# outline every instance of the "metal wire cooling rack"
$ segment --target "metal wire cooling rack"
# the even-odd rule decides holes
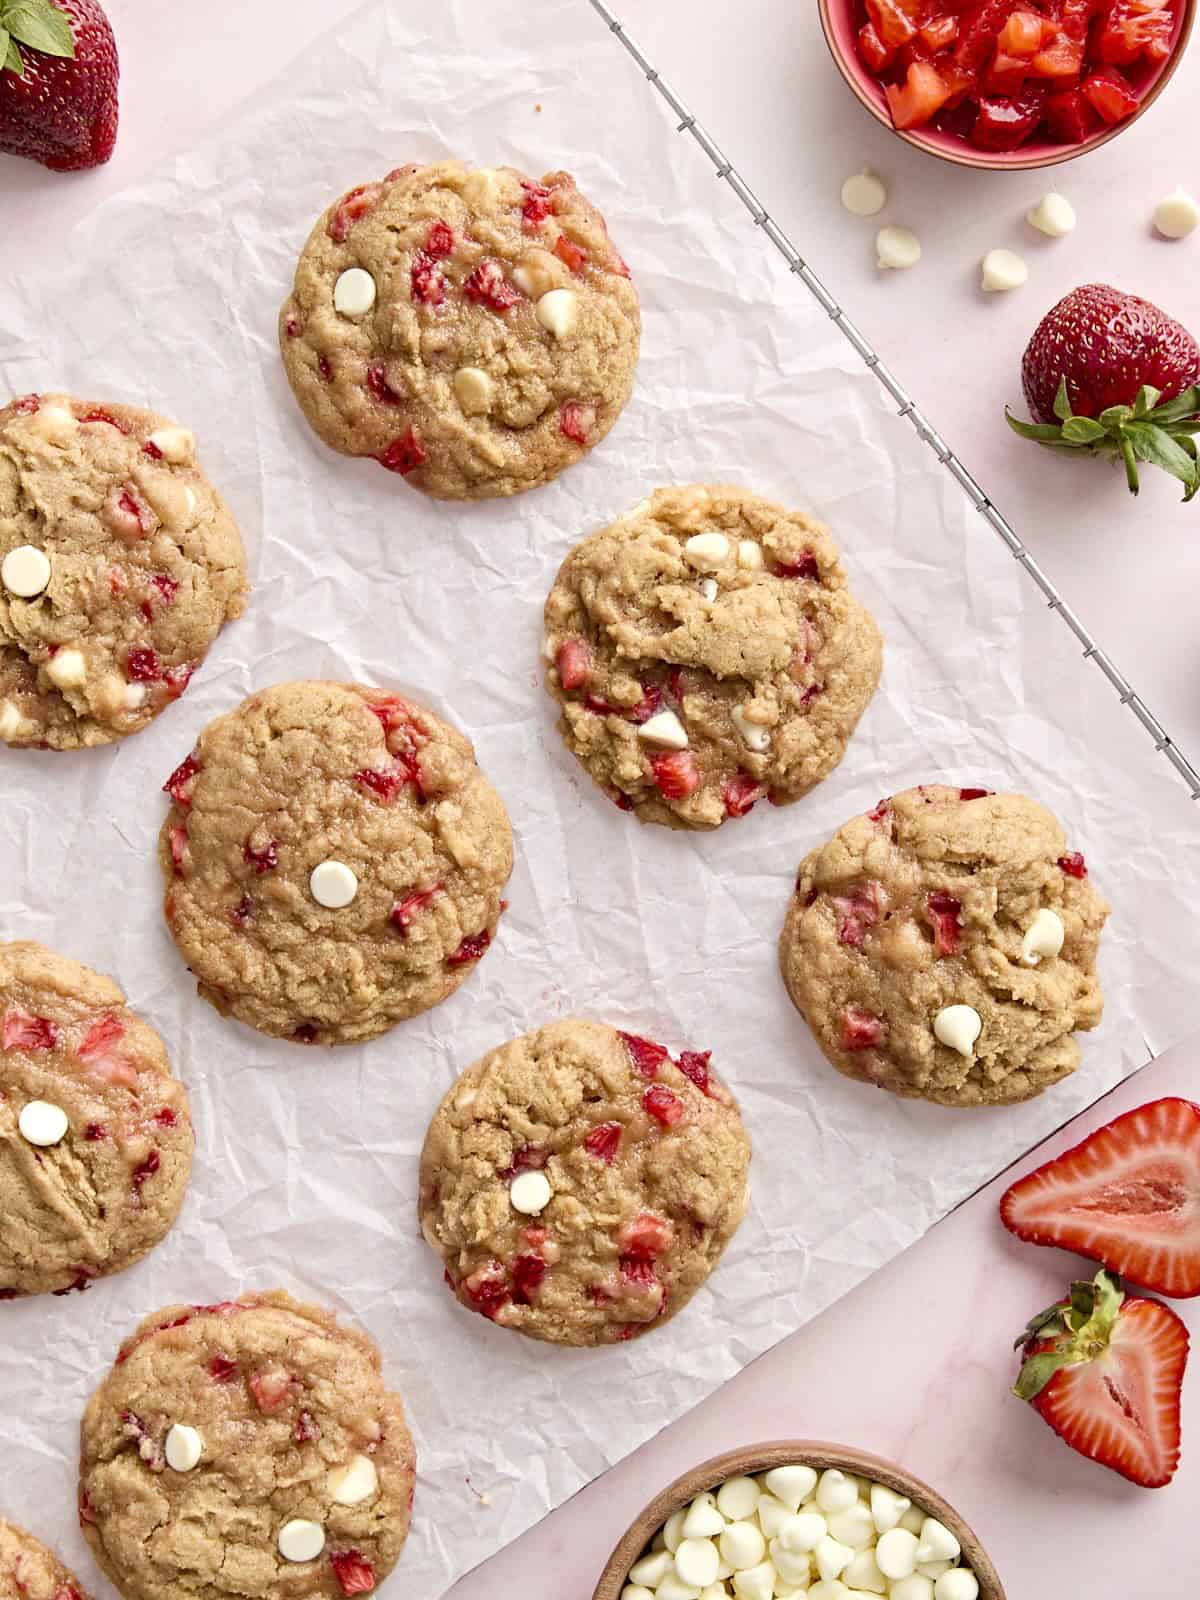
[[[980,485],[925,417],[918,406],[832,296],[709,133],[649,61],[603,0],[588,1],[679,119],[678,132],[692,136],[713,165],[717,177],[728,184],[759,227],[839,329],[921,439],[964,490],[974,506],[1041,591],[1049,608],[1057,613],[1081,645],[1083,657],[1098,666],[1120,700],[1132,712],[1152,740],[1188,785],[1193,800],[1200,799],[1200,773],[1181,751],[1124,676],[1095,641]]]

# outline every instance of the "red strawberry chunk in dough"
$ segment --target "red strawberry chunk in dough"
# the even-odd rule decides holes
[[[147,439],[142,446],[142,452],[153,460],[159,460],[163,459],[163,452],[151,439]]]
[[[494,1261],[475,1270],[464,1279],[461,1287],[473,1309],[493,1321],[511,1298],[506,1274],[500,1263]]]
[[[513,1302],[519,1305],[530,1305],[534,1303],[547,1269],[547,1264],[543,1258],[535,1253],[522,1253],[516,1257],[513,1263]]]
[[[580,272],[587,260],[587,252],[564,235],[560,234],[554,246],[554,253],[573,272]]]
[[[549,1159],[550,1152],[540,1145],[529,1143],[518,1148],[514,1153],[509,1165],[498,1173],[499,1177],[507,1181],[524,1172],[543,1170]]]
[[[139,1192],[150,1177],[154,1175],[159,1171],[161,1164],[160,1153],[156,1150],[152,1150],[147,1156],[133,1171],[131,1176],[134,1189]]]
[[[951,895],[940,891],[929,893],[927,900],[927,912],[934,931],[934,945],[936,954],[940,956],[954,955],[959,948],[961,937],[961,903]]]
[[[374,209],[383,193],[384,187],[381,182],[355,187],[345,195],[334,210],[327,227],[328,234],[334,241],[340,243],[346,240],[355,223]]]
[[[111,1051],[112,1047],[124,1037],[125,1031],[123,1023],[114,1014],[108,1013],[101,1017],[90,1027],[75,1051],[77,1059],[88,1062],[104,1057]]]
[[[841,1045],[847,1050],[858,1051],[876,1048],[882,1043],[886,1026],[880,1018],[858,1006],[850,1005],[843,1011],[841,1031]]]
[[[155,1114],[155,1122],[164,1127],[171,1127],[176,1125],[178,1120],[175,1111],[169,1107],[162,1107]]]
[[[648,1288],[657,1286],[659,1282],[653,1262],[645,1257],[625,1254],[618,1259],[622,1277],[639,1287]]]
[[[649,1212],[643,1212],[622,1227],[618,1235],[618,1244],[623,1254],[629,1257],[652,1260],[661,1255],[670,1247],[673,1237],[673,1228],[667,1220]]]
[[[638,1072],[645,1077],[651,1079],[655,1078],[662,1063],[669,1059],[669,1052],[665,1047],[651,1040],[619,1030],[619,1037],[629,1053]]]
[[[200,764],[194,752],[188,756],[172,773],[163,786],[163,791],[170,795],[174,802],[185,807],[191,804],[195,776],[200,770]]]
[[[595,423],[595,407],[575,400],[568,400],[561,405],[559,415],[560,431],[564,436],[581,445],[586,444],[591,430]]]
[[[323,380],[327,382],[332,381],[333,370],[327,356],[322,352],[318,357],[318,369]]]
[[[584,1149],[592,1156],[607,1165],[611,1165],[618,1152],[624,1128],[619,1122],[607,1122],[596,1126],[589,1132],[584,1141]]]
[[[711,1052],[682,1052],[677,1060],[678,1067],[704,1094],[711,1095],[711,1075],[709,1067]]]
[[[245,895],[230,911],[230,920],[236,927],[246,927],[255,917],[255,902],[249,895]]]
[[[451,966],[457,966],[469,964],[480,959],[491,943],[491,933],[486,929],[482,929],[479,933],[465,937],[455,951],[446,958],[447,964]]]
[[[659,685],[643,685],[643,698],[625,714],[628,721],[640,725],[650,720],[661,707],[663,700],[663,693]]]
[[[1064,874],[1081,880],[1087,877],[1087,868],[1085,859],[1081,853],[1073,852],[1058,858],[1057,864]]]
[[[318,1425],[310,1412],[306,1410],[301,1410],[298,1415],[293,1432],[295,1440],[301,1443],[314,1441],[320,1438],[320,1430]]]
[[[149,648],[140,648],[129,651],[126,661],[126,672],[130,681],[141,682],[157,681],[162,675],[161,664],[156,652]]]
[[[506,279],[502,264],[493,258],[484,258],[463,283],[463,293],[468,300],[486,306],[498,314],[502,314],[521,301],[524,296]]]
[[[642,1097],[642,1104],[647,1113],[663,1127],[669,1127],[680,1121],[685,1113],[684,1103],[674,1092],[661,1085],[655,1085],[645,1090]]]
[[[163,674],[169,695],[172,700],[179,698],[186,690],[199,664],[198,660],[180,664],[170,668]]]
[[[890,802],[886,799],[882,799],[873,810],[867,814],[868,820],[878,823],[882,823],[886,819],[890,812]]]
[[[414,428],[411,424],[404,434],[397,437],[376,458],[387,470],[406,476],[425,463],[429,458]]]
[[[178,582],[166,574],[157,574],[152,577],[151,582],[160,595],[164,604],[169,605],[174,602],[180,586]]]
[[[376,1584],[374,1569],[358,1549],[352,1549],[347,1551],[331,1553],[330,1562],[344,1595],[349,1596],[373,1591]]]
[[[168,834],[171,857],[176,872],[182,875],[182,868],[188,844],[188,831],[186,826],[171,827]]]
[[[421,911],[426,908],[443,886],[440,882],[428,889],[415,891],[394,904],[390,917],[391,921],[405,937]]]
[[[698,788],[700,781],[699,769],[693,754],[685,750],[656,755],[650,761],[656,785],[666,799],[686,799]]]
[[[81,416],[78,420],[81,424],[100,423],[110,426],[123,435],[128,435],[129,429],[108,411],[101,408],[96,408]]]
[[[453,252],[455,241],[453,230],[443,219],[437,219],[430,225],[425,244],[425,252],[433,258],[444,258]]]
[[[405,765],[398,761],[394,761],[389,767],[384,769],[364,769],[355,774],[355,781],[387,802],[393,800],[407,782],[412,781],[408,770]]]
[[[156,522],[150,508],[134,485],[129,483],[112,491],[106,504],[107,517],[116,534],[128,542],[133,542],[149,535],[154,529]]]
[[[564,691],[571,692],[587,682],[591,673],[591,655],[587,644],[581,639],[572,638],[562,641],[556,654],[556,663],[560,684]]]
[[[374,398],[381,404],[396,405],[401,403],[402,397],[387,383],[385,363],[380,359],[370,363],[366,370],[367,387]]]
[[[287,1401],[291,1386],[291,1377],[282,1367],[273,1366],[251,1375],[248,1381],[259,1411],[269,1414],[280,1409]]]
[[[35,414],[40,410],[40,396],[36,394],[28,394],[12,401],[9,408],[14,414],[20,415]]]
[[[238,1374],[238,1366],[237,1362],[221,1354],[215,1354],[209,1362],[207,1370],[214,1381],[220,1384],[230,1384]]]
[[[85,1132],[85,1139],[90,1142],[99,1142],[109,1137],[109,1130],[105,1124],[92,1122],[87,1124]]]
[[[994,792],[984,788],[960,788],[959,793],[959,799],[963,801],[969,801],[989,796]]]
[[[257,873],[261,875],[273,870],[279,865],[279,846],[276,840],[270,839],[263,843],[258,843],[254,834],[245,840],[243,848],[243,858],[246,863],[254,866]]]
[[[740,771],[724,781],[722,788],[722,796],[727,816],[741,817],[747,814],[757,802],[767,794],[767,786],[746,773]]]
[[[17,1008],[11,1008],[4,1013],[2,1035],[2,1043],[5,1050],[19,1049],[28,1052],[54,1049],[58,1041],[58,1029],[50,1019],[33,1015]]]
[[[787,560],[777,559],[774,568],[776,575],[786,578],[819,581],[820,573],[819,566],[815,556],[811,550],[805,550],[798,555]]]
[[[522,209],[523,226],[526,231],[536,232],[542,222],[553,213],[552,191],[546,187],[523,180],[522,186],[526,196]]]
[[[429,305],[441,305],[445,302],[446,286],[445,279],[435,259],[425,251],[418,251],[414,257],[410,273],[411,299],[416,302]]]
[[[838,938],[841,943],[857,949],[862,947],[867,932],[878,923],[882,907],[880,888],[876,882],[855,887],[847,896],[834,897],[833,904],[839,916]]]

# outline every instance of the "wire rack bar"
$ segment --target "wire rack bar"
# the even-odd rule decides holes
[[[677,131],[693,138],[708,158],[718,178],[727,183],[749,213],[753,221],[839,329],[921,439],[961,487],[977,511],[1040,590],[1048,607],[1062,619],[1082,648],[1082,655],[1102,672],[1123,705],[1127,706],[1162,753],[1188,786],[1193,800],[1200,799],[1200,773],[1166,732],[1149,708],[1095,641],[983,488],[925,417],[919,407],[813,271],[715,140],[651,63],[603,0],[588,1],[678,118]]]

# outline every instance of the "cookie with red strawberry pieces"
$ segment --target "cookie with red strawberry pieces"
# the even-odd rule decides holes
[[[763,797],[778,805],[795,801],[835,769],[880,679],[882,640],[871,614],[850,594],[837,549],[824,526],[737,487],[695,485],[657,490],[621,519],[578,544],[563,562],[545,606],[546,687],[562,709],[558,727],[569,749],[616,804],[644,821],[703,830],[744,815]]]
[[[1032,1098],[1075,1070],[1081,1055],[1073,1032],[1097,1026],[1104,1005],[1095,967],[1099,939],[1109,908],[1091,880],[1083,854],[1068,849],[1061,825],[1047,809],[1024,796],[938,784],[905,790],[851,821],[802,861],[778,948],[786,990],[832,1065],[845,1075],[903,1095],[955,1106],[998,1105]]]
[[[443,1100],[429,1127],[421,1157],[419,1214],[423,1235],[445,1262],[447,1284],[463,1305],[505,1328],[560,1345],[592,1346],[635,1338],[679,1313],[712,1271],[746,1211],[750,1146],[736,1102],[711,1065],[709,1052],[671,1051],[654,1040],[574,1018],[545,1026],[489,1052],[461,1075]]]
[[[495,935],[513,859],[511,827],[502,801],[478,767],[468,738],[432,713],[394,693],[363,686],[312,681],[286,683],[261,691],[212,722],[163,786],[172,803],[159,837],[167,923],[202,995],[219,1010],[267,1034],[305,1044],[344,1044],[365,1041],[447,998],[475,970]]]
[[[346,455],[367,457],[431,496],[459,501],[510,495],[547,483],[598,443],[613,425],[631,393],[640,340],[640,306],[627,267],[609,238],[603,218],[563,171],[533,181],[510,167],[477,168],[449,159],[426,166],[409,164],[347,192],[320,216],[300,256],[293,290],[280,311],[279,332],[285,370],[306,419],[325,444]]]
[[[4,1600],[91,1600],[87,1592],[75,1577],[50,1550],[22,1527],[0,1518],[0,1597]]]
[[[139,731],[182,695],[224,624],[242,613],[248,588],[242,538],[228,509],[199,466],[193,433],[163,416],[132,406],[76,400],[63,394],[30,394],[0,407],[0,742],[62,750],[103,745]]]
[[[164,1594],[189,1594],[207,1599],[334,1600],[375,1589],[398,1562],[408,1534],[415,1480],[415,1453],[400,1395],[385,1388],[379,1349],[366,1334],[340,1325],[330,1313],[277,1292],[248,1293],[216,1305],[173,1305],[145,1319],[121,1347],[114,1365],[87,1404],[81,1431],[80,1516],[82,1529],[99,1566],[127,1600],[162,1600]]]
[[[194,1140],[186,1091],[171,1074],[166,1050],[158,1034],[129,1008],[121,989],[110,979],[31,941],[0,944],[0,1298],[85,1289],[91,1280],[129,1267],[162,1240],[176,1219],[190,1174]]]

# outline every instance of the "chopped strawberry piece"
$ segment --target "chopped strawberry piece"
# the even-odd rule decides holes
[[[585,405],[575,400],[569,400],[560,407],[559,420],[561,433],[566,437],[582,445],[587,443],[588,436],[595,422],[595,408],[589,405]]]
[[[505,277],[502,263],[492,258],[484,258],[463,283],[463,292],[466,298],[475,303],[485,305],[498,314],[502,314],[521,301],[524,297]]]
[[[600,1124],[593,1128],[584,1139],[584,1148],[589,1154],[607,1165],[611,1165],[617,1155],[624,1130],[621,1123],[613,1121]]]
[[[984,788],[960,788],[958,798],[962,801],[969,801],[984,797],[988,797],[994,792]]]
[[[886,1027],[880,1018],[856,1005],[850,1005],[845,1008],[842,1015],[841,1038],[842,1047],[851,1051],[859,1051],[876,1048],[882,1043]]]
[[[279,846],[276,840],[270,839],[261,844],[256,842],[257,836],[253,834],[246,839],[243,848],[243,858],[246,863],[254,866],[256,873],[261,875],[273,870],[279,865]]]
[[[443,888],[442,882],[438,882],[428,889],[414,891],[395,903],[390,914],[390,920],[398,929],[405,937],[419,913],[425,909]]]
[[[163,459],[163,451],[156,445],[152,439],[147,439],[142,446],[143,453],[153,460],[159,460]]]
[[[494,1262],[476,1269],[463,1281],[462,1289],[473,1309],[491,1320],[495,1320],[498,1314],[511,1298],[507,1277],[500,1263]]]
[[[532,1305],[546,1273],[548,1263],[539,1255],[531,1252],[518,1254],[513,1262],[512,1270],[513,1280],[513,1302],[518,1305]]]
[[[711,1058],[711,1051],[699,1052],[684,1051],[678,1056],[677,1064],[681,1072],[703,1092],[708,1096],[711,1092],[711,1076],[709,1065]]]
[[[425,253],[436,259],[447,257],[453,252],[455,241],[453,230],[443,219],[437,219],[430,226],[425,243]]]
[[[163,792],[168,793],[176,804],[187,807],[191,804],[195,778],[200,769],[200,763],[193,751],[173,772],[163,786]]]
[[[373,1591],[376,1581],[373,1567],[357,1548],[345,1551],[332,1553],[330,1557],[331,1565],[344,1595],[348,1596]]]
[[[881,38],[874,24],[869,21],[858,32],[858,45],[859,53],[867,67],[877,75],[889,66],[893,59],[893,51]]]
[[[248,895],[244,895],[241,900],[230,910],[230,920],[236,927],[244,927],[254,920],[255,914],[255,901]]]
[[[580,272],[587,261],[587,252],[568,238],[565,234],[560,234],[554,246],[554,254],[573,272]]]
[[[1009,55],[1032,57],[1039,49],[1043,41],[1043,26],[1045,19],[1039,13],[1016,8],[1008,17],[996,37],[997,50]]]
[[[937,956],[947,956],[955,954],[959,948],[961,936],[961,903],[951,895],[936,890],[927,896],[927,912],[934,931],[934,946]]]
[[[948,48],[956,40],[958,29],[958,17],[951,14],[942,14],[934,17],[920,26],[918,31],[922,40],[929,50],[936,53]]]
[[[137,682],[157,681],[162,675],[161,664],[155,650],[148,648],[140,648],[129,651],[126,660],[126,670],[129,680]]]
[[[411,297],[414,302],[430,305],[439,305],[445,302],[446,282],[435,258],[425,251],[417,251],[414,256],[410,274]]]
[[[1106,124],[1116,124],[1131,115],[1138,108],[1138,98],[1117,67],[1104,67],[1083,80],[1081,91],[1088,102]]]
[[[93,1122],[86,1125],[85,1137],[88,1142],[99,1142],[109,1137],[109,1130],[105,1124]]]
[[[915,61],[908,66],[906,80],[903,85],[885,84],[885,92],[894,125],[899,131],[925,125],[951,96],[950,86],[931,63]]]
[[[886,798],[880,800],[875,808],[870,812],[866,814],[868,819],[876,823],[882,823],[890,812],[890,803]]]
[[[214,1381],[220,1384],[230,1384],[238,1374],[238,1362],[218,1353],[210,1359],[207,1370]]]
[[[264,1413],[271,1413],[281,1408],[287,1401],[291,1387],[291,1377],[282,1367],[273,1366],[251,1375],[248,1381],[258,1409]]]
[[[1076,40],[1071,38],[1064,32],[1059,32],[1039,50],[1030,63],[1029,70],[1038,77],[1053,80],[1077,80],[1082,69],[1086,45],[1084,39]]]
[[[523,181],[522,185],[526,196],[522,209],[523,226],[527,231],[534,232],[546,218],[552,214],[552,190],[541,185]]]
[[[673,1238],[673,1229],[668,1221],[650,1212],[643,1212],[622,1227],[618,1235],[618,1243],[623,1255],[646,1260],[655,1260],[669,1249]]]
[[[135,485],[128,483],[112,491],[106,503],[106,513],[108,521],[118,535],[127,542],[137,541],[151,533],[156,525],[156,520],[149,506]]]
[[[916,30],[913,20],[898,0],[866,0],[866,9],[869,20],[884,45],[893,51],[914,38]]]
[[[656,755],[651,760],[654,780],[661,793],[668,799],[685,799],[698,788],[700,781],[700,772],[694,756],[689,750],[683,750]]]
[[[757,801],[767,794],[767,786],[746,773],[740,771],[723,782],[722,796],[727,816],[741,817],[748,813]]]
[[[169,695],[172,700],[179,698],[186,690],[199,664],[198,660],[179,664],[168,669],[164,674],[164,680]]]
[[[318,369],[323,380],[327,382],[331,381],[333,376],[333,370],[330,362],[325,354],[321,353],[318,357]]]
[[[345,241],[356,222],[373,210],[384,192],[384,186],[381,182],[355,187],[343,197],[332,213],[327,229],[330,238],[339,243]]]
[[[659,1282],[653,1262],[645,1257],[627,1254],[619,1256],[619,1267],[623,1277],[640,1288],[650,1288],[656,1286]]]
[[[300,333],[302,325],[298,316],[294,312],[290,312],[286,320],[286,332],[289,338],[294,338]]]
[[[1017,0],[977,0],[960,14],[959,31],[953,59],[956,67],[967,73],[978,72],[992,51],[995,39],[1012,11],[1017,8]]]
[[[675,1124],[685,1115],[685,1105],[674,1092],[660,1085],[653,1085],[645,1090],[642,1097],[642,1104],[647,1113],[663,1127],[669,1127]]]
[[[1077,88],[1048,96],[1044,104],[1044,117],[1048,137],[1053,141],[1071,144],[1081,143],[1095,131],[1099,124],[1099,119]]]
[[[560,684],[564,691],[571,692],[587,682],[591,673],[591,653],[586,643],[577,637],[562,641],[556,655],[556,663]]]
[[[1093,42],[1093,57],[1104,64],[1129,66],[1144,58],[1152,62],[1164,61],[1170,52],[1175,23],[1171,9],[1146,7],[1140,0],[1115,0],[1108,10]]]
[[[74,1052],[78,1060],[88,1063],[106,1056],[124,1036],[125,1028],[120,1019],[111,1013],[106,1013],[91,1025]]]
[[[862,948],[866,933],[878,923],[882,908],[882,898],[880,886],[875,881],[852,888],[848,895],[834,897],[833,903],[839,915],[838,938],[840,943],[856,949]]]
[[[168,835],[171,858],[176,872],[182,875],[182,868],[188,844],[188,827],[180,825],[171,828]]]
[[[820,575],[819,565],[813,552],[807,549],[787,560],[775,560],[774,569],[776,575],[786,578],[819,581]]]
[[[472,963],[480,959],[491,943],[491,934],[486,928],[476,934],[465,937],[455,951],[446,958],[447,964],[455,967]]]
[[[404,764],[395,760],[385,769],[363,769],[355,774],[355,781],[378,796],[386,802],[392,801],[409,780],[409,772]]]
[[[508,1166],[498,1172],[498,1176],[504,1180],[509,1181],[523,1172],[544,1170],[551,1154],[544,1146],[528,1143],[515,1150]]]
[[[405,433],[397,437],[376,458],[386,469],[404,476],[412,472],[425,463],[428,458],[414,427],[410,424]]]
[[[366,369],[366,381],[368,389],[374,398],[381,404],[396,405],[401,403],[402,397],[387,383],[385,363],[380,359],[370,363]]]
[[[636,706],[624,713],[628,721],[640,725],[650,720],[661,708],[663,700],[663,691],[658,685],[643,685],[643,696]]]
[[[77,418],[81,424],[100,423],[110,426],[123,435],[128,435],[129,429],[108,411],[101,408],[96,408]]]
[[[1017,148],[1029,138],[1040,123],[1043,113],[1043,97],[1040,91],[1029,90],[1013,97],[980,95],[978,102],[978,113],[970,135],[971,142],[979,148],[995,151],[1009,151]]]
[[[635,1068],[643,1076],[652,1080],[657,1077],[659,1067],[669,1058],[669,1052],[665,1047],[649,1039],[618,1030],[618,1035],[632,1059]]]
[[[36,414],[40,409],[40,396],[36,394],[28,394],[11,401],[8,409],[18,415]]]
[[[302,1443],[318,1440],[321,1436],[319,1426],[310,1412],[306,1410],[301,1410],[298,1415],[293,1430],[293,1435],[296,1441]]]
[[[172,1107],[162,1107],[155,1114],[155,1122],[164,1127],[171,1127],[177,1124],[177,1116]]]
[[[4,1050],[20,1050],[28,1052],[54,1049],[57,1045],[59,1034],[57,1026],[49,1019],[31,1014],[17,1008],[12,1008],[4,1012],[2,1030],[2,1042]]]
[[[174,602],[180,586],[178,582],[166,574],[160,573],[153,576],[150,581],[161,597],[164,604],[169,605]]]
[[[1077,879],[1085,879],[1088,874],[1084,856],[1078,852],[1073,852],[1058,858],[1057,865],[1067,875]]]
[[[161,1160],[158,1150],[152,1150],[140,1164],[132,1171],[131,1178],[134,1189],[139,1192],[149,1178],[160,1170]]]

